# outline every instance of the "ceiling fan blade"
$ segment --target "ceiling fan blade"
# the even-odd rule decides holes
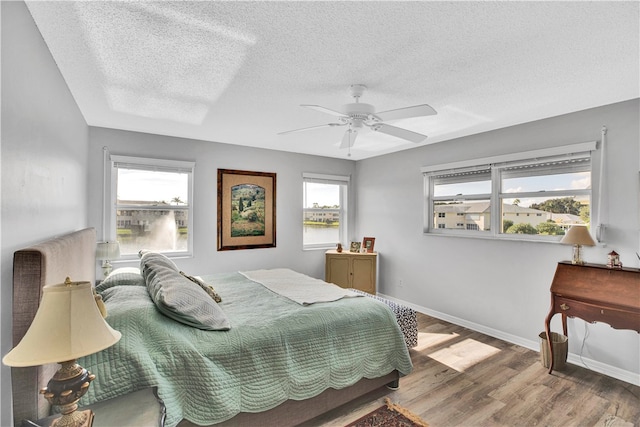
[[[358,131],[354,129],[347,129],[344,134],[341,142],[340,147],[342,149],[351,147],[354,143],[358,133]]]
[[[345,123],[330,123],[326,124],[296,129],[277,133],[277,135],[281,135],[310,130],[319,128],[330,127],[343,126],[347,124]]]
[[[370,127],[372,130],[387,134],[393,136],[410,141],[416,143],[422,143],[428,136],[421,134],[401,128],[385,124],[377,124]]]
[[[349,117],[344,114],[337,111],[333,110],[317,105],[302,105],[300,106],[312,109],[338,117]]]
[[[438,114],[432,107],[426,104],[421,104],[423,105],[418,105],[380,112],[375,115],[384,121],[396,120],[416,117],[433,115]]]

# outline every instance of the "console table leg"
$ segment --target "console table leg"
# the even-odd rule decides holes
[[[551,336],[550,325],[551,319],[555,313],[554,314],[553,309],[547,316],[545,320],[545,330],[550,360],[549,361],[549,367],[548,374],[552,374],[554,362],[553,350],[553,346],[551,340]]]

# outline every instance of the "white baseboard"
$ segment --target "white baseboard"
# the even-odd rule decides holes
[[[383,294],[378,293],[379,296],[409,307],[419,312],[477,332],[539,352],[540,348],[539,341],[528,340],[518,336],[514,335],[463,319],[433,310],[408,302]],[[636,373],[626,370],[594,360],[582,357],[574,353],[568,353],[567,362],[584,367],[622,381],[635,385],[640,386],[640,375]]]

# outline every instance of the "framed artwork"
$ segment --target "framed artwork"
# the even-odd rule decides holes
[[[360,252],[361,244],[362,243],[358,242],[352,241],[350,244],[350,252]]]
[[[218,229],[218,251],[231,250],[276,247],[276,174],[272,173],[222,169],[218,169],[217,183],[218,197],[217,223]]]
[[[364,236],[362,245],[365,250],[367,253],[371,253],[374,251],[374,247],[375,239],[374,237],[365,237]]]

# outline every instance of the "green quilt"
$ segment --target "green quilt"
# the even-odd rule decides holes
[[[411,371],[412,365],[401,331],[391,310],[383,303],[367,297],[348,298],[333,302],[303,306],[278,295],[238,273],[226,273],[202,277],[204,281],[212,285],[222,298],[220,305],[230,321],[231,329],[227,331],[204,331],[181,324],[161,314],[151,300],[145,286],[117,286],[104,290],[102,294],[109,313],[107,320],[113,328],[122,333],[122,338],[116,345],[93,355],[82,358],[79,363],[97,376],[80,404],[85,405],[151,386],[157,386],[159,395],[167,407],[167,427],[173,427],[183,418],[200,425],[222,422],[241,412],[260,412],[273,408],[288,399],[303,400],[314,396],[329,388],[339,389],[352,385],[360,379],[380,377],[396,369],[404,376]]]

